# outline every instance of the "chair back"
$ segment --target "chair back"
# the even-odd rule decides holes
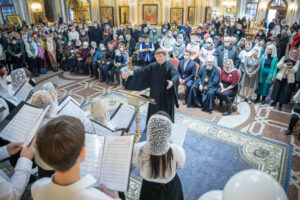
[[[132,70],[132,57],[129,57],[129,70]]]
[[[239,76],[238,83],[239,83],[242,76],[242,72],[239,70],[237,70],[239,74]]]
[[[171,58],[169,59],[175,68],[177,70],[179,62],[180,61],[176,58]]]

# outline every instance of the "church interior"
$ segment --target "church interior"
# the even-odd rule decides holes
[[[182,200],[300,200],[300,0],[43,0],[0,0],[0,195],[0,199],[71,199]]]

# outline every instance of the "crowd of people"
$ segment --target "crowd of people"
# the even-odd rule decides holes
[[[1,103],[8,104],[8,110],[13,112],[13,105],[7,101],[24,81],[29,81],[32,75],[36,77],[50,70],[56,71],[60,68],[78,74],[88,75],[108,84],[117,86],[124,79],[126,89],[149,88],[159,96],[164,95],[159,91],[154,91],[156,87],[154,83],[150,86],[146,79],[148,74],[154,81],[156,77],[169,90],[173,85],[176,89],[182,84],[185,89],[185,96],[182,103],[188,107],[198,107],[207,112],[211,112],[215,106],[215,100],[219,99],[220,107],[225,101],[226,105],[224,116],[232,114],[232,105],[238,92],[244,102],[266,104],[266,98],[269,94],[273,105],[279,110],[291,101],[292,94],[298,90],[300,81],[299,61],[300,57],[300,24],[295,23],[291,27],[282,25],[279,21],[272,21],[266,30],[262,29],[252,38],[246,35],[247,24],[245,19],[240,19],[233,23],[229,19],[220,17],[204,24],[199,24],[194,31],[187,20],[184,25],[166,22],[160,27],[149,25],[145,22],[141,25],[121,24],[119,28],[106,21],[102,24],[98,22],[78,23],[73,22],[69,24],[59,23],[25,26],[17,30],[3,30],[0,35],[0,87]],[[22,144],[1,141],[0,160],[11,156],[11,162],[16,171],[10,179],[0,173],[0,199],[19,199],[31,177],[32,158],[38,167],[39,180],[33,184],[31,191],[33,199],[63,199],[68,196],[72,199],[125,199],[122,193],[108,189],[105,185],[101,185],[101,191],[92,187],[95,180],[90,176],[80,177],[80,164],[85,158],[84,142],[85,134],[83,125],[78,119],[66,116],[57,117],[57,88],[55,83],[47,83],[31,96],[30,103],[39,108],[51,106],[45,117],[34,141],[27,147],[22,148]],[[169,108],[171,114],[153,109],[151,114],[147,116],[147,141],[135,144],[132,162],[143,178],[140,199],[183,199],[182,185],[176,171],[185,165],[185,153],[182,148],[169,142],[174,121],[174,105],[163,105]],[[104,109],[105,103],[95,100],[91,114],[93,118],[109,127],[109,110]],[[299,92],[293,97],[296,102],[290,124],[286,134],[291,134],[300,116]],[[131,71],[131,65],[137,66],[139,70]],[[11,85],[6,79],[11,74]],[[169,78],[168,83],[163,83],[164,78]],[[174,60],[178,61],[177,65],[172,64]],[[164,65],[164,70],[157,67]],[[97,112],[102,109],[106,112]],[[168,60],[163,59],[166,55]]]

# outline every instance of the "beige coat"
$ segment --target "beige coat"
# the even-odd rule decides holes
[[[285,57],[283,57],[279,62],[277,65],[278,70],[279,70],[276,76],[276,79],[281,80],[282,80],[286,70],[287,72],[286,71],[287,75],[287,82],[290,83],[295,83],[295,74],[298,70],[299,64],[299,60],[297,60],[296,64],[292,67],[291,68],[289,67],[284,63]]]

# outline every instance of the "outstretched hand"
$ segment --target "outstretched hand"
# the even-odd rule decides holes
[[[173,82],[169,80],[167,80],[168,84],[167,88],[165,89],[169,89],[173,86]]]
[[[127,80],[130,75],[130,72],[128,71],[124,72],[123,71],[121,75],[124,80]]]

